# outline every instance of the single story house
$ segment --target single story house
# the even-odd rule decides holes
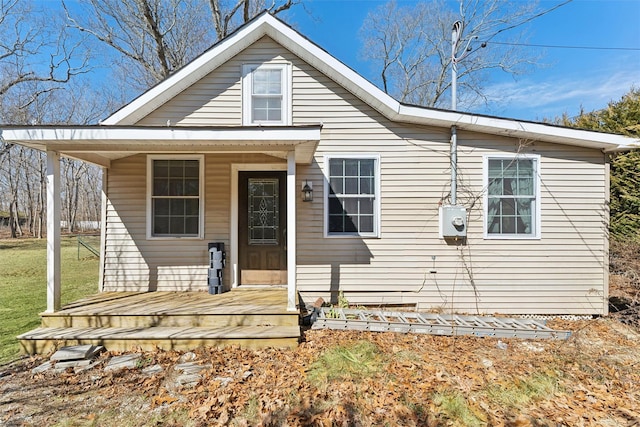
[[[60,309],[59,219],[59,156],[67,156],[103,167],[102,241],[99,285],[101,291],[208,291],[211,242],[224,243],[227,256],[222,278],[224,290],[246,287],[287,287],[288,310],[319,297],[336,302],[339,294],[355,305],[409,305],[419,309],[479,314],[606,314],[608,309],[608,209],[610,153],[629,149],[640,141],[626,137],[545,124],[401,104],[276,17],[263,13],[96,126],[1,126],[2,139],[46,151],[49,175],[48,232],[49,239],[48,312]],[[457,164],[451,165],[452,134],[457,144]]]

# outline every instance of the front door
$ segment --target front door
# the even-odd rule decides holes
[[[238,251],[240,275],[240,285],[279,285],[287,283],[286,229],[287,220],[286,215],[286,172],[276,171],[254,171],[246,172],[240,171],[238,182],[238,223],[239,227],[238,234],[239,242]]]

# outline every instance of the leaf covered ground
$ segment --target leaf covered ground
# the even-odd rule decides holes
[[[130,370],[107,372],[99,366],[85,372],[31,375],[31,369],[43,362],[44,358],[33,358],[0,368],[0,426],[196,426],[222,425],[241,426],[377,426],[381,425],[456,426],[640,426],[640,335],[636,330],[613,319],[602,319],[583,321],[551,321],[549,326],[573,331],[568,341],[502,339],[345,331],[306,331],[304,342],[292,350],[203,349],[196,351],[195,362],[212,365],[196,385],[187,387],[176,384],[174,368],[181,353],[160,351],[144,353],[139,366]],[[143,368],[160,364],[164,370],[153,375],[143,374]],[[114,354],[105,353],[99,359],[105,361]]]

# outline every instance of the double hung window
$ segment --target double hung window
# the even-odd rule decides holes
[[[325,229],[328,236],[378,236],[379,207],[378,184],[379,171],[379,157],[360,156],[356,157],[327,156],[325,160],[327,165],[327,185],[325,209],[326,215]]]
[[[516,157],[485,157],[485,163],[486,195],[485,200],[485,233],[487,238],[539,238],[540,234],[539,225],[539,158],[535,156],[520,156]]]
[[[202,237],[203,200],[202,178],[203,160],[202,156],[193,157],[165,156],[150,156],[148,165],[149,171],[149,222],[148,233],[149,237]]]
[[[243,68],[243,125],[264,124],[273,124],[286,125],[290,124],[289,97],[290,68],[288,64],[267,64],[259,65],[245,64]]]

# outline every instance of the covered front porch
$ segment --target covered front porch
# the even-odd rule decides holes
[[[102,345],[111,351],[126,351],[135,348],[150,350],[157,348],[168,350],[189,350],[199,347],[237,345],[248,348],[281,347],[294,348],[300,340],[299,313],[288,310],[287,288],[237,288],[223,294],[211,295],[205,292],[104,292],[79,300],[51,313],[42,313],[42,326],[18,337],[24,352],[31,354],[48,352],[62,346],[85,344]]]
[[[102,126],[68,127],[7,127],[2,130],[3,139],[47,152],[47,314],[55,313],[60,310],[60,199],[61,183],[59,158],[64,156],[89,162],[103,167],[102,243],[100,269],[100,290],[119,291],[193,290],[206,285],[206,262],[202,258],[209,240],[226,243],[228,257],[225,275],[227,288],[235,289],[240,283],[239,261],[241,257],[238,226],[238,175],[244,171],[276,169],[282,171],[284,186],[281,197],[286,202],[281,246],[286,247],[282,283],[286,286],[286,310],[296,313],[296,228],[296,207],[300,194],[300,180],[297,176],[297,166],[311,164],[320,136],[321,125],[271,127],[106,127]],[[199,227],[196,233],[185,236],[156,236],[151,229],[148,175],[144,172],[145,166],[128,160],[151,158],[183,158],[188,156],[200,159]],[[218,158],[224,158],[221,168],[216,170]],[[256,165],[251,159],[262,156]],[[133,165],[126,169],[122,163]],[[224,202],[217,200],[222,194]]]

